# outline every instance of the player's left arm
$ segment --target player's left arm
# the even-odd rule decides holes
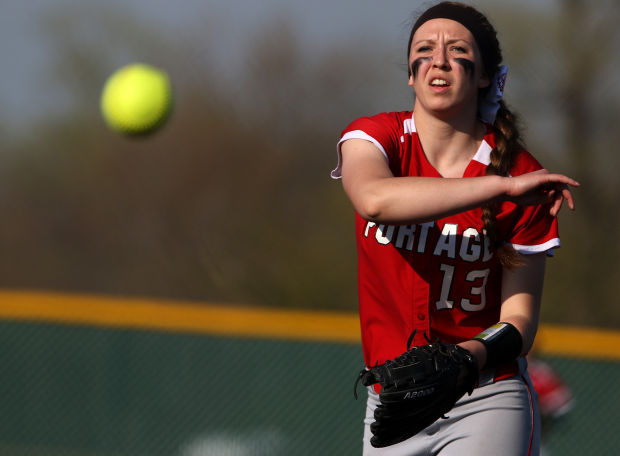
[[[528,255],[522,255],[524,265],[510,269],[503,267],[502,284],[502,304],[500,314],[500,320],[513,324],[521,334],[523,342],[521,355],[527,354],[532,348],[538,327],[547,253],[539,253]]]
[[[546,253],[522,255],[523,265],[511,269],[503,267],[502,286],[502,302],[499,321],[510,323],[519,331],[523,343],[520,355],[524,355],[529,352],[533,344],[538,327],[546,261]],[[477,340],[469,340],[458,345],[460,345],[469,350],[475,355],[481,369],[486,363],[486,350],[483,344]]]

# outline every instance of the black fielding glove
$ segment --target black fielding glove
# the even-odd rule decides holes
[[[438,342],[431,344],[412,348],[393,360],[361,372],[358,381],[367,386],[379,383],[382,388],[379,395],[380,403],[374,411],[374,421],[370,427],[372,434],[371,443],[373,447],[380,448],[404,441],[421,431],[451,410],[459,399],[466,393],[471,394],[478,381],[478,370],[476,358],[468,350],[456,345]]]

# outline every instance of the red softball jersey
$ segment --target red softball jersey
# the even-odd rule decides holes
[[[410,335],[417,329],[413,343],[419,346],[438,339],[450,343],[457,343],[471,338],[499,320],[501,301],[501,266],[484,232],[481,207],[431,222],[408,225],[387,225],[370,222],[355,214],[355,223],[358,257],[358,289],[363,352],[366,365],[371,366],[394,358],[404,352]],[[425,156],[416,131],[413,112],[406,111],[380,114],[355,120],[343,132],[338,145],[338,167],[331,173],[334,178],[341,178],[341,158],[340,147],[343,142],[355,138],[370,141],[382,152],[394,176],[417,176],[442,177]],[[549,254],[560,245],[556,218],[549,214],[550,206],[520,206],[504,201],[497,216],[498,230],[502,239],[506,240],[519,252],[529,254],[545,252]],[[487,132],[477,152],[464,172],[463,178],[484,176],[495,143],[492,128],[487,125]],[[516,155],[510,175],[514,176],[541,169],[541,165],[524,149]]]

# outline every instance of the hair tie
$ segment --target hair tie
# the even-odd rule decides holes
[[[479,118],[486,123],[493,125],[498,111],[500,107],[500,102],[503,96],[504,89],[508,68],[506,65],[500,65],[495,73],[493,80],[484,98],[480,99],[478,105]]]

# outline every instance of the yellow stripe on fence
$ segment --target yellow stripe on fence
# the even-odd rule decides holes
[[[348,343],[359,343],[359,319],[350,313],[317,312],[309,311],[264,309],[226,305],[219,305],[132,298],[123,298],[57,293],[45,293],[10,291],[0,291],[0,318],[6,319],[91,325],[109,327],[203,333],[218,335],[293,339]]]
[[[9,320],[56,323],[118,328],[194,333],[236,337],[250,337],[358,344],[360,340],[359,320],[357,314],[349,312],[326,312],[295,310],[281,310],[218,304],[206,304],[180,301],[109,297],[75,294],[22,291],[0,291],[0,319]],[[536,349],[540,354],[597,359],[620,360],[620,331],[548,325],[541,325],[537,336]]]
[[[578,327],[572,327],[549,325],[541,325],[537,334],[535,347],[540,353],[573,357],[587,358],[610,359],[620,360],[620,331],[616,331],[599,329]]]

